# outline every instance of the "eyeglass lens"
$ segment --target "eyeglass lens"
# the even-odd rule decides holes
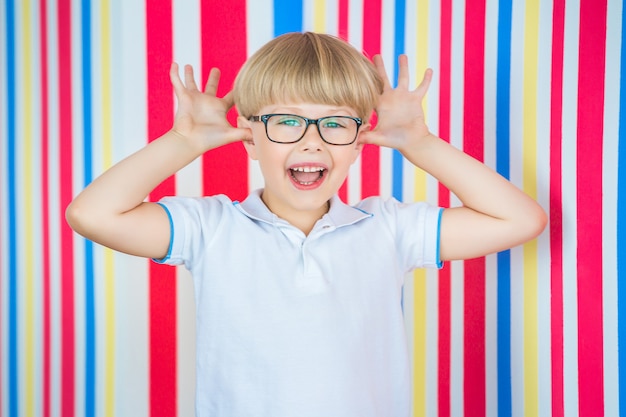
[[[295,115],[271,115],[267,120],[266,124],[268,137],[275,142],[289,143],[297,141],[303,137],[307,128],[307,121],[302,117]],[[341,145],[348,144],[354,141],[358,128],[358,122],[350,117],[334,116],[322,118],[318,120],[317,125],[318,131],[323,140],[329,143]]]

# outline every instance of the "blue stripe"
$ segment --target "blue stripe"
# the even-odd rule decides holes
[[[405,19],[406,9],[405,0],[396,0],[395,5],[395,20],[394,43],[394,59],[397,59],[398,56],[405,53]],[[404,158],[398,150],[394,149],[392,153],[392,196],[401,202],[403,199]],[[394,85],[397,86],[398,78],[398,66],[396,62],[394,73]]]
[[[7,97],[7,162],[6,166],[8,183],[7,208],[8,232],[8,248],[7,252],[8,270],[8,292],[7,297],[8,311],[8,412],[10,417],[15,417],[19,416],[18,366],[17,329],[18,317],[17,308],[18,302],[17,295],[17,261],[18,257],[17,236],[17,207],[16,184],[17,179],[16,164],[16,88],[15,25],[14,18],[15,12],[13,0],[7,0],[5,9],[6,21],[6,29]]]
[[[618,296],[618,330],[619,394],[619,415],[626,416],[626,281],[626,185],[626,43],[626,7],[622,7],[622,16],[620,84],[619,133],[618,156],[617,213],[617,252]]]
[[[274,36],[278,36],[290,32],[302,32],[303,24],[302,18],[303,14],[303,4],[302,0],[274,0]]]
[[[510,85],[511,51],[512,0],[501,0],[499,4],[498,29],[497,72],[496,113],[496,169],[503,176],[508,179],[510,175]],[[511,266],[510,251],[506,250],[497,254],[497,262],[498,285],[497,292],[497,348],[498,402],[498,417],[512,416],[511,358],[510,354],[511,342],[511,309],[510,290]]]
[[[93,243],[85,238],[84,242],[85,260],[85,364],[85,417],[95,417],[96,401],[95,390],[96,368],[95,323],[94,276]],[[91,73],[92,69],[91,54],[91,1],[83,0],[81,16],[82,44],[82,58],[83,102],[83,160],[84,186],[88,185],[92,180],[93,169],[92,162],[92,84]]]

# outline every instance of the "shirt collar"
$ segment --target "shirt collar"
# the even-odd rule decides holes
[[[350,225],[373,216],[372,214],[346,204],[336,195],[331,198],[329,211],[318,222],[315,227],[334,228]],[[270,211],[261,198],[262,189],[257,189],[249,194],[249,196],[242,202],[235,201],[233,204],[244,214],[250,218],[272,224],[289,224]]]

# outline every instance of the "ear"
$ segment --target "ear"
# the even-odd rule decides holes
[[[252,140],[247,140],[243,141],[244,147],[249,157],[253,160],[257,160],[258,158],[256,154],[256,147],[254,143],[254,134]],[[252,123],[243,116],[237,116],[237,128],[245,128],[252,129]]]
[[[363,124],[360,128],[358,133],[357,138],[354,144],[354,157],[352,163],[354,163],[358,157],[360,155],[365,144],[361,141],[360,142],[359,137],[363,131],[368,131],[371,126],[368,122],[367,124]]]

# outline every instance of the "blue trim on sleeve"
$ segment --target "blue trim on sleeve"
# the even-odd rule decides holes
[[[443,263],[440,258],[440,248],[441,228],[441,224],[442,216],[444,209],[440,208],[437,221],[437,241],[436,256],[436,260],[437,268],[441,268],[443,267]]]
[[[165,257],[161,259],[157,259],[153,258],[152,259],[155,263],[162,264],[166,262],[170,258],[174,239],[174,227],[172,217],[170,212],[168,208],[164,204],[157,202],[158,205],[162,207],[165,211],[168,217],[170,228],[170,239],[167,253]]]

